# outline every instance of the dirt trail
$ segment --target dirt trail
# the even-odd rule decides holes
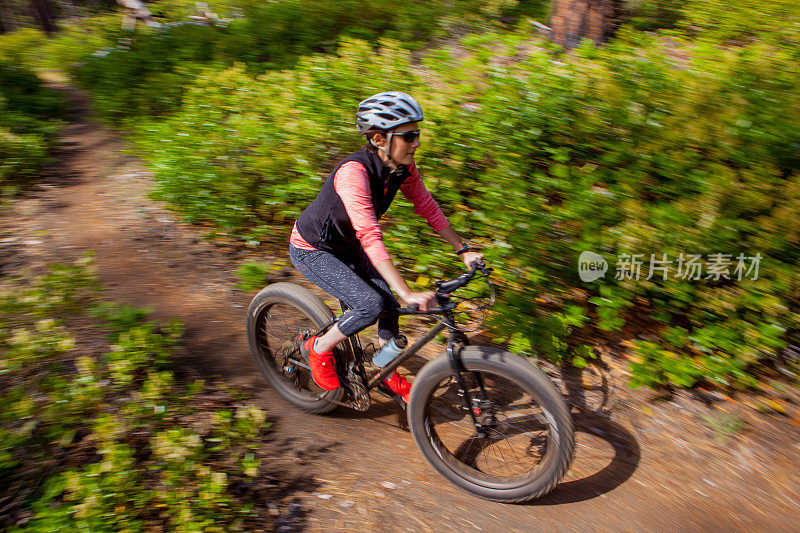
[[[291,483],[278,510],[278,530],[501,531],[557,530],[562,531],[664,531],[797,530],[800,511],[800,483],[796,476],[800,455],[800,430],[785,420],[749,414],[745,433],[725,440],[710,422],[726,415],[683,394],[666,402],[648,404],[622,386],[611,391],[605,415],[575,412],[578,425],[576,460],[566,480],[551,495],[531,505],[511,506],[482,501],[452,486],[432,470],[418,452],[409,433],[400,427],[397,406],[377,396],[370,412],[362,414],[342,409],[329,416],[311,416],[293,409],[268,388],[250,360],[244,330],[244,312],[252,295],[233,290],[240,256],[198,240],[196,230],[174,222],[174,217],[145,196],[152,183],[140,160],[121,153],[123,141],[87,117],[86,100],[76,91],[67,89],[74,108],[74,121],[64,129],[59,164],[37,190],[14,205],[3,223],[11,236],[3,240],[4,262],[42,262],[73,259],[85,250],[96,251],[98,272],[110,298],[155,309],[157,317],[176,317],[186,324],[186,336],[178,363],[184,373],[217,379],[234,388],[251,393],[258,405],[267,410],[276,425],[268,436],[271,459],[263,467]]]

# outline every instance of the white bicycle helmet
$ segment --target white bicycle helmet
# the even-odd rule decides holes
[[[360,103],[356,116],[356,124],[359,134],[364,134],[371,128],[375,127],[384,130],[390,130],[400,125],[410,122],[422,121],[424,117],[421,108],[414,98],[403,92],[392,91],[375,94]]]
[[[356,125],[359,133],[363,135],[372,128],[378,128],[382,130],[389,130],[406,123],[419,121],[423,120],[424,116],[421,108],[414,98],[404,92],[391,91],[376,94],[361,102],[356,115]],[[391,159],[391,145],[393,133],[389,131],[386,134],[387,141],[385,146],[378,146],[374,140],[370,139],[371,144],[384,152]]]

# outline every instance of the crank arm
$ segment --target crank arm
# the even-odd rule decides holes
[[[295,359],[288,359],[285,364],[289,364],[303,368],[310,371],[310,366]]]

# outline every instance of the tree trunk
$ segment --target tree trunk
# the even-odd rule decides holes
[[[0,33],[8,33],[18,28],[18,22],[14,13],[14,6],[9,5],[7,2],[0,0]]]
[[[41,29],[47,34],[51,34],[55,32],[56,28],[54,24],[52,12],[46,0],[30,0],[30,8],[33,15]]]
[[[621,1],[617,0],[552,0],[549,25],[551,29],[551,40],[568,50],[578,46],[583,38],[588,38],[597,43],[604,43],[612,37],[617,25],[618,13]]]

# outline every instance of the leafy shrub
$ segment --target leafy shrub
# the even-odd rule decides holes
[[[2,87],[2,93],[10,112],[22,115],[31,115],[41,117],[52,117],[57,116],[63,111],[64,103],[54,92],[45,88],[36,74],[29,70],[19,66],[8,63],[0,63],[0,87]]]
[[[48,145],[41,136],[33,135],[16,135],[4,128],[0,128],[0,196],[8,196],[17,191],[17,187],[10,183],[22,181],[35,175],[38,169],[48,161]]]
[[[513,21],[522,16],[542,12],[543,2],[498,0],[490,2],[474,0],[456,2],[415,0],[401,4],[387,0],[348,0],[308,2],[301,0],[270,2],[241,0],[236,2],[219,2],[218,8],[224,12],[236,10],[239,15],[224,25],[206,26],[178,20],[195,9],[193,5],[174,5],[165,2],[152,7],[156,14],[162,13],[175,21],[158,29],[138,29],[131,46],[110,48],[92,55],[84,47],[84,61],[77,73],[77,79],[83,87],[92,91],[95,107],[105,119],[120,124],[140,116],[157,116],[170,113],[178,108],[186,86],[192,82],[201,65],[227,67],[237,62],[246,64],[249,71],[258,73],[293,67],[301,56],[316,52],[334,52],[342,38],[359,38],[374,44],[382,38],[398,39],[408,49],[416,49],[459,28],[481,25],[497,26],[502,21]]]
[[[105,118],[118,123],[130,116],[163,114],[172,110],[180,103],[183,87],[192,77],[194,63],[212,62],[215,58],[217,47],[226,34],[224,29],[195,25],[182,25],[159,30],[151,30],[140,34],[129,48],[116,47],[100,51],[85,58],[77,72],[77,81],[92,92],[94,106]]]
[[[266,283],[266,276],[270,269],[270,265],[265,263],[245,263],[235,273],[242,279],[238,285],[239,289],[248,291],[251,290],[257,290],[264,287]]]
[[[24,28],[11,33],[0,35],[0,62],[8,63],[18,65],[31,66],[33,54],[42,46],[46,43],[47,39],[44,33],[38,30],[30,28]]]
[[[663,324],[680,324],[685,341],[680,349],[665,338],[660,345],[669,355],[648,347],[633,374],[644,385],[689,386],[701,379],[725,386],[751,386],[748,373],[770,361],[786,343],[785,333],[798,327],[795,264],[799,247],[796,193],[800,164],[797,158],[800,82],[796,70],[797,49],[768,43],[726,48],[673,36],[671,41],[627,29],[603,50],[586,44],[572,56],[555,58],[547,49],[531,49],[526,32],[465,37],[458,55],[438,49],[415,68],[401,48],[386,41],[376,54],[366,42],[344,41],[335,55],[303,57],[294,70],[254,76],[239,66],[223,71],[205,71],[187,92],[181,111],[168,120],[142,128],[137,136],[159,180],[158,196],[172,203],[191,220],[216,223],[221,231],[256,240],[284,234],[339,157],[358,147],[352,128],[352,104],[386,86],[416,94],[426,111],[425,136],[417,157],[428,184],[454,224],[488,245],[487,256],[510,283],[496,310],[492,327],[516,349],[555,359],[572,358],[582,365],[592,356],[585,344],[588,326],[616,334],[647,317],[655,331],[676,337]],[[677,257],[682,253],[702,254],[704,273],[710,268],[709,254],[761,253],[764,263],[759,279],[618,279],[591,284],[580,282],[575,264],[584,249],[611,257],[632,254]],[[444,259],[425,250],[435,245],[423,223],[400,201],[388,220],[387,245],[422,274],[440,276],[449,269]],[[360,73],[382,71],[380,87]]]
[[[410,89],[412,80],[408,76],[409,54],[395,45],[388,45],[374,55],[367,42],[344,42],[336,56],[312,56],[303,59],[297,69],[280,72],[268,72],[254,79],[241,65],[223,71],[205,71],[186,95],[180,112],[167,120],[139,129],[139,145],[152,154],[151,165],[160,184],[157,197],[176,205],[189,220],[213,222],[232,234],[249,227],[248,239],[263,240],[277,228],[288,225],[298,213],[297,207],[313,198],[315,190],[308,182],[320,184],[320,170],[350,149],[357,147],[358,139],[353,137],[351,110],[337,102],[355,101],[363,92],[376,91],[388,83],[399,89]],[[382,80],[364,80],[362,72],[382,69]],[[351,144],[343,148],[341,139],[352,139]],[[256,227],[258,221],[269,223],[268,227]]]
[[[126,36],[120,25],[120,18],[118,14],[107,14],[67,21],[59,24],[58,33],[51,37],[39,48],[34,51],[30,60],[30,65],[36,68],[54,69],[74,73],[81,63],[93,54],[100,53],[117,45],[119,39]]]
[[[67,72],[77,63],[99,50],[116,44],[121,32],[119,15],[104,15],[64,21],[58,25],[58,32],[53,36],[48,36],[37,29],[25,28],[6,34],[0,35],[0,62],[6,62],[31,69],[59,69]]]
[[[627,321],[625,307],[644,300],[652,319],[690,324],[692,347],[709,356],[687,380],[662,379],[650,384],[690,385],[702,377],[728,386],[752,384],[741,371],[772,358],[785,343],[784,333],[798,324],[789,306],[793,297],[784,293],[796,256],[795,247],[777,234],[758,229],[769,219],[773,228],[790,226],[795,202],[776,190],[794,187],[799,162],[783,148],[799,144],[796,127],[798,78],[789,59],[795,53],[755,43],[751,48],[725,50],[683,42],[679,52],[652,38],[624,31],[619,40],[602,50],[584,46],[577,57],[556,61],[538,52],[512,70],[493,68],[498,46],[483,44],[481,67],[460,63],[486,74],[479,82],[467,85],[469,109],[452,100],[439,116],[447,129],[434,131],[436,179],[447,184],[445,195],[451,195],[467,216],[463,223],[495,243],[488,255],[520,282],[497,318],[500,331],[521,332],[545,353],[553,351],[537,335],[553,318],[547,308],[536,304],[535,296],[544,293],[566,304],[580,305],[601,329],[619,330]],[[591,249],[612,257],[639,252],[676,257],[682,252],[701,253],[768,252],[771,268],[757,281],[700,280],[693,285],[677,280],[606,280],[599,297],[584,299],[572,287],[587,286],[576,279],[578,254]],[[438,57],[430,63],[439,72],[458,73],[458,69],[437,67]],[[667,359],[650,358],[652,368],[667,363]],[[634,374],[646,374],[646,367],[634,366]],[[458,192],[466,177],[473,185]],[[688,64],[672,63],[679,54]],[[535,318],[520,324],[519,315]]]
[[[5,280],[0,295],[0,475],[5,481],[0,496],[7,504],[0,524],[11,525],[22,516],[27,528],[37,531],[126,529],[141,530],[157,527],[189,531],[246,529],[247,520],[263,522],[262,513],[241,489],[232,493],[231,484],[259,476],[260,462],[255,449],[259,433],[267,425],[263,411],[249,405],[230,406],[231,398],[216,412],[204,413],[191,400],[205,387],[201,381],[187,386],[175,382],[168,360],[181,333],[180,324],[145,322],[146,311],[108,303],[91,307],[97,284],[91,270],[91,255],[72,265],[53,265],[47,273],[32,280]],[[90,310],[104,320],[112,343],[104,357],[91,353],[69,324]]]
[[[693,36],[705,40],[734,44],[750,43],[755,41],[792,46],[800,45],[800,13],[797,0],[781,0],[750,2],[724,2],[717,0],[691,0],[683,3],[679,28]]]
[[[683,20],[683,13],[680,9],[685,2],[677,0],[631,0],[624,3],[623,8],[625,12],[625,17],[630,25],[640,30],[653,30],[667,28],[674,28],[678,22]]]
[[[64,102],[60,95],[42,85],[41,81],[31,70],[9,63],[0,61],[0,188],[4,195],[29,181],[48,160],[49,152],[56,133],[61,124],[57,117],[63,112]]]

